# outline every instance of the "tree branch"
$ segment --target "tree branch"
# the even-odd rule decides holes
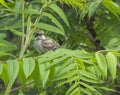
[[[18,91],[18,90],[23,88],[23,86],[18,86],[20,87],[17,87],[11,90],[10,93],[14,93],[14,92]],[[26,86],[30,85],[34,83],[34,81],[27,83]]]
[[[88,30],[89,30],[90,33],[92,38],[89,37],[92,43],[95,45],[97,51],[98,50],[102,49],[104,48],[100,46],[100,40],[96,40],[97,34],[94,28],[94,27],[95,13],[90,19],[88,16],[88,14],[87,14],[84,19],[86,25]]]

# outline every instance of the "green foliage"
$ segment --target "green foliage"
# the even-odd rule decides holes
[[[5,52],[7,52],[12,51],[17,49],[16,45],[13,44],[3,39],[0,39],[1,47],[0,46],[0,51]]]
[[[16,59],[7,61],[7,64],[1,64],[1,76],[3,75],[2,72],[5,76],[5,71],[8,75],[8,77],[2,77],[2,81],[6,81],[6,84],[10,84],[5,80],[9,80],[9,82],[14,81],[14,83],[17,76],[21,84],[26,84],[27,81],[25,80],[33,81],[39,84],[37,84],[40,89],[46,90],[46,94],[47,93],[51,93],[47,90],[51,84],[54,84],[57,89],[61,87],[65,87],[67,90],[63,93],[66,95],[74,95],[74,94],[78,95],[81,93],[88,93],[92,95],[97,95],[94,93],[99,93],[97,94],[102,95],[103,92],[99,90],[99,88],[104,86],[107,89],[103,84],[106,82],[103,80],[107,79],[108,76],[109,78],[109,73],[112,77],[112,80],[113,82],[116,77],[116,65],[114,64],[117,64],[116,57],[113,53],[109,52],[105,52],[108,53],[104,55],[101,53],[97,53],[97,51],[95,57],[94,54],[78,50],[71,50],[63,49],[59,49],[55,51],[50,51],[36,58],[25,58],[22,60],[21,61]],[[61,92],[58,91],[57,93],[53,92],[52,94],[56,94]],[[93,68],[94,71],[90,70],[92,69],[89,70],[89,68]],[[92,59],[96,59],[97,61],[92,60]],[[99,85],[99,87],[98,87],[94,85]],[[109,72],[106,71],[109,69]],[[2,66],[3,67],[5,68],[2,69]],[[69,85],[69,87],[66,86]],[[102,63],[101,61],[102,58]],[[97,70],[98,72],[95,71]],[[99,73],[99,77],[98,75]]]
[[[26,77],[27,78],[30,76],[33,71],[35,67],[35,64],[33,59],[31,58],[23,58],[23,70]]]
[[[111,0],[103,0],[103,5],[111,12],[116,16],[119,17],[118,15],[120,14],[120,9],[119,5]]]
[[[14,91],[18,95],[25,95],[28,89],[28,95],[32,92],[36,95],[109,95],[113,92],[116,92],[116,85],[119,87],[120,84],[119,79],[120,74],[118,73],[117,66],[119,61],[120,53],[119,55],[120,45],[120,37],[119,28],[120,24],[119,19],[120,11],[119,0],[64,0],[7,0],[1,0],[0,3],[0,58],[0,82],[5,84],[0,84],[0,87],[7,87],[4,90],[0,89],[0,93],[7,95]],[[43,54],[38,54],[34,51],[32,43],[34,37],[34,33],[40,29],[45,30],[45,34],[59,42],[61,44],[61,48],[67,48],[65,49],[59,49],[54,51],[50,51]],[[105,50],[99,50],[102,46]],[[19,87],[17,86],[22,85]]]
[[[107,64],[105,56],[102,54],[97,52],[96,54],[95,52],[95,56],[97,60],[99,68],[101,72],[103,78],[107,78]],[[103,63],[104,63],[104,64],[103,65]]]
[[[8,8],[9,8],[5,1],[3,0],[1,0],[0,3],[4,6]]]
[[[89,9],[88,16],[91,17],[95,12],[98,7],[102,1],[103,0],[96,0],[90,4],[88,8]]]
[[[117,64],[117,60],[115,56],[115,55],[110,52],[106,55],[106,58],[108,62],[107,62],[109,70],[111,74],[113,81],[116,77],[116,70]]]

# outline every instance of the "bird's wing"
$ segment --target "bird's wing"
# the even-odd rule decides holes
[[[42,46],[46,48],[50,48],[54,47],[54,42],[52,40],[48,40],[46,39],[41,41]]]
[[[47,50],[51,50],[54,49],[59,48],[60,45],[56,42],[52,40],[44,39],[46,40],[42,40],[41,43],[43,47],[49,49]]]

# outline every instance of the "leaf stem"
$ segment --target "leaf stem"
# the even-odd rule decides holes
[[[26,36],[25,42],[21,49],[19,56],[19,59],[22,58],[25,52],[25,51],[29,44],[31,40],[33,34],[36,29],[36,25],[37,25],[41,17],[43,10],[46,6],[43,6],[40,10],[38,14],[40,15],[36,18],[36,19],[33,25],[34,27],[29,30],[31,31],[27,31]]]
[[[21,48],[23,47],[24,43],[24,17],[25,19],[24,12],[24,0],[22,0],[22,37]]]
[[[18,86],[20,87],[17,87],[11,90],[10,93],[16,92],[17,91],[23,88],[23,86]],[[34,82],[34,81],[30,82],[25,85],[28,86],[35,83]]]
[[[9,82],[6,90],[4,95],[9,95],[11,89],[13,84],[13,82]]]

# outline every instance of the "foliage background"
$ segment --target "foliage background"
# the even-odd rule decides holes
[[[119,79],[119,69],[117,69],[117,64],[119,68],[119,60],[120,34],[119,30],[120,20],[119,16],[120,12],[119,0],[70,0],[1,0],[0,3],[0,40],[0,75],[1,79],[0,90],[0,94],[10,95],[10,93],[14,94],[23,95],[31,94],[32,95],[86,95],[119,95],[119,88],[120,84]],[[45,34],[49,37],[59,42],[62,48],[55,51],[50,51],[44,54],[39,54],[34,50],[33,46],[34,34],[39,28],[45,30]]]

